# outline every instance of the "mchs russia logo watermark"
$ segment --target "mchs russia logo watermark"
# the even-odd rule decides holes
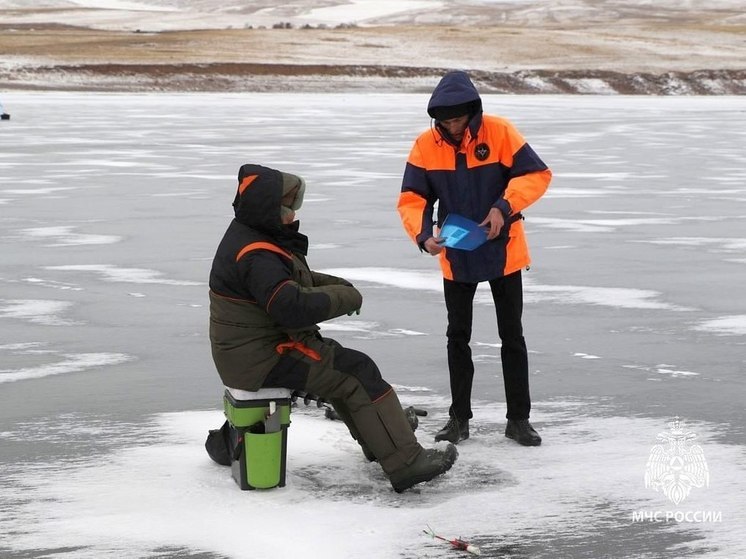
[[[686,430],[679,418],[675,418],[669,425],[670,431],[658,433],[657,439],[663,443],[653,446],[647,463],[644,480],[645,486],[661,492],[677,506],[688,497],[692,489],[705,487],[709,485],[709,473],[707,464],[702,447],[691,442],[698,437],[693,432]]]
[[[683,421],[677,417],[669,424],[669,430],[658,434],[657,439],[660,443],[652,447],[645,470],[644,481],[645,487],[663,494],[677,509],[673,510],[635,511],[631,517],[634,522],[652,521],[657,522],[722,522],[722,513],[718,511],[681,510],[681,506],[693,490],[699,490],[709,486],[709,470],[703,449],[697,444],[692,443],[698,436],[686,428]]]

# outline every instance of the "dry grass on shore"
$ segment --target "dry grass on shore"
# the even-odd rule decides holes
[[[450,68],[462,68],[481,75],[481,81],[494,91],[580,93],[594,80],[617,93],[670,93],[683,88],[685,93],[746,93],[746,66],[744,62],[743,29],[696,26],[688,22],[666,22],[655,25],[649,22],[611,26],[513,27],[461,27],[441,25],[409,25],[366,27],[267,29],[222,29],[154,32],[112,31],[57,25],[59,24],[0,26],[0,72],[0,80],[5,88],[117,90],[181,90],[194,91],[277,90],[293,84],[311,90],[328,88],[330,80],[342,87],[355,88],[372,83],[396,90],[428,89],[433,77]]]

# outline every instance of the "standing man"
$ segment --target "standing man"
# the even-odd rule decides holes
[[[469,421],[472,417],[471,397],[474,368],[469,345],[472,331],[473,298],[479,282],[489,282],[496,310],[507,408],[506,436],[525,446],[539,446],[542,439],[529,423],[530,402],[527,350],[522,325],[523,295],[521,269],[529,266],[530,260],[520,212],[544,195],[551,179],[551,172],[511,123],[500,117],[483,114],[481,97],[467,74],[460,71],[452,71],[443,76],[431,95],[427,110],[435,122],[434,127],[422,133],[415,141],[406,164],[398,207],[404,228],[420,249],[439,257],[444,279],[444,293],[447,312],[447,351],[452,402],[447,423],[434,439],[456,443],[469,437]],[[433,215],[436,202],[438,228],[451,212],[478,222],[487,231],[487,242],[472,251],[445,248],[433,228]]]

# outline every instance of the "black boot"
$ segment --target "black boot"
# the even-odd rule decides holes
[[[423,449],[412,464],[394,472],[389,476],[392,487],[398,494],[410,488],[417,484],[429,481],[434,478],[444,473],[450,469],[458,457],[458,452],[456,448],[453,444],[449,444],[445,450],[431,449]]]
[[[528,419],[514,420],[509,419],[505,431],[505,436],[515,440],[520,444],[526,446],[539,446],[543,442],[541,438],[531,425]]]
[[[435,441],[448,441],[455,444],[461,441],[469,438],[469,419],[459,421],[456,417],[451,417],[447,423],[435,436]]]

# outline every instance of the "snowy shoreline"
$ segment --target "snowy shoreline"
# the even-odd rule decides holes
[[[0,68],[0,81],[6,90],[133,92],[283,92],[287,91],[320,92],[363,91],[424,93],[430,91],[439,78],[448,68],[428,68],[352,65],[207,63],[203,64],[89,64],[30,67]],[[746,95],[746,70],[700,70],[688,72],[674,71],[659,73],[630,73],[594,70],[523,70],[511,72],[494,72],[475,70],[469,72],[482,92],[512,94],[591,94],[616,95]]]

